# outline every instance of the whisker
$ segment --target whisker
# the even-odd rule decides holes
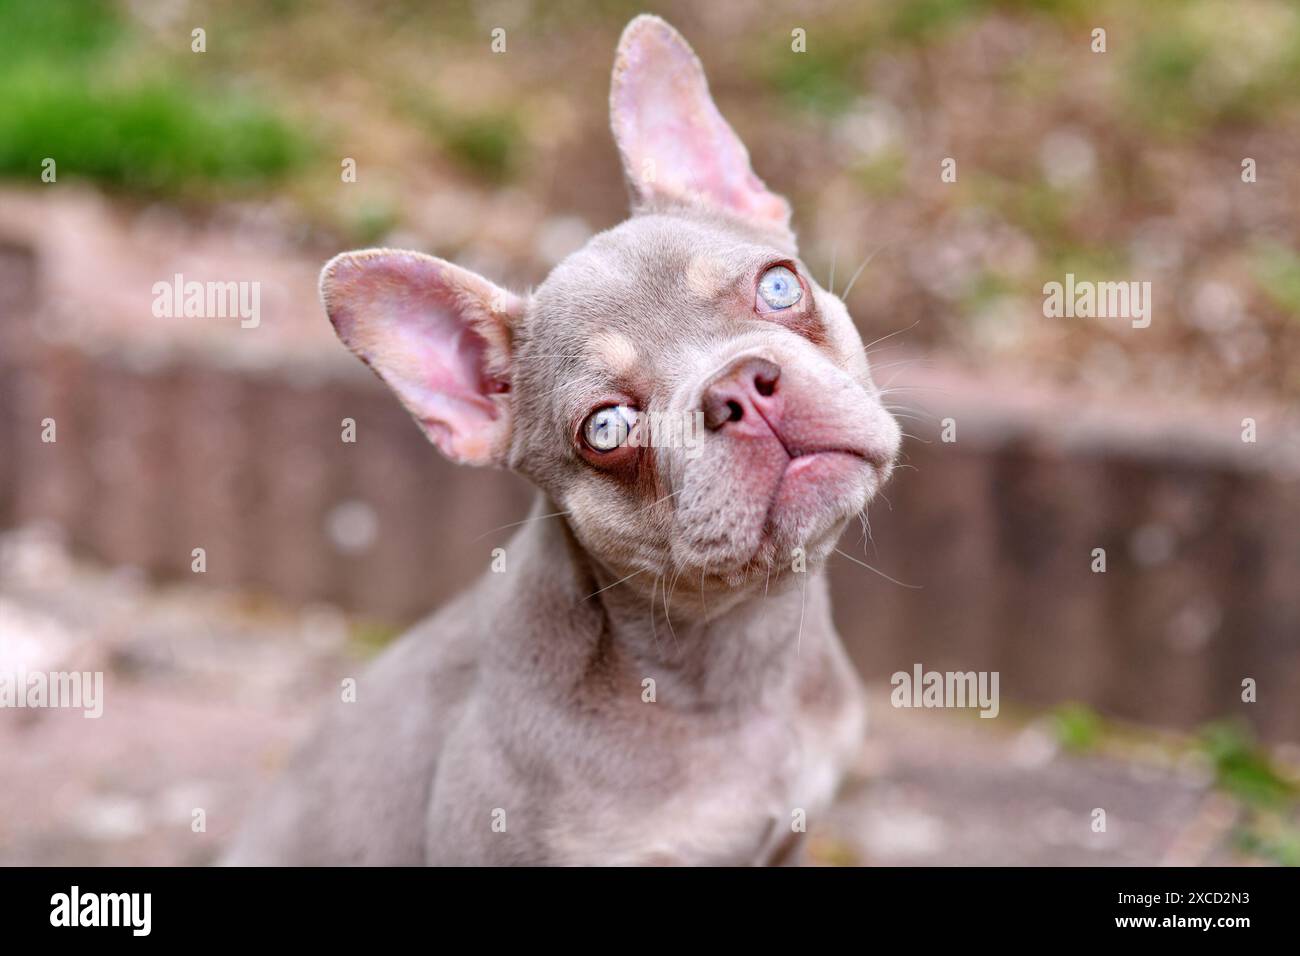
[[[807,572],[803,574],[804,580],[802,589],[800,619],[797,641],[797,655],[801,653],[802,629],[803,631],[806,602]]]
[[[680,653],[680,647],[675,634],[675,630],[672,624],[668,608],[668,592],[665,587],[664,594],[664,601],[665,619],[668,625],[673,641],[675,647]]]
[[[632,578],[644,572],[644,568],[635,572],[596,591],[582,599],[583,602]]]
[[[881,353],[894,350],[916,348],[912,343],[904,342],[896,342],[872,348],[877,342],[884,341],[884,338],[876,340],[872,343],[863,346],[864,350],[871,354]]]
[[[927,358],[915,358],[911,359],[905,359],[879,365],[872,364],[871,368],[873,372],[877,372],[899,367],[905,367],[930,362],[931,360]]]
[[[933,420],[936,416],[927,409],[919,408],[893,403],[882,403],[882,407],[893,414],[904,414]]]
[[[874,538],[867,513],[867,509],[865,508],[858,514],[864,530],[863,545],[865,554],[865,544],[870,541],[873,552],[878,559],[879,553]]]
[[[877,254],[895,243],[893,239],[891,241],[884,244],[868,255],[852,276],[843,292],[839,297],[841,300],[846,301],[848,296],[861,273]]]
[[[483,533],[474,539],[476,541],[493,533],[522,525],[534,521],[571,514],[571,510],[567,510],[539,516],[531,517],[495,528]]]
[[[672,498],[681,493],[681,488],[679,490],[647,504],[638,509],[636,513],[646,510],[656,505]]]
[[[911,589],[923,589],[923,586],[907,584],[891,577],[878,569],[836,548],[835,552],[860,565],[894,584]]]
[[[657,636],[657,629],[655,623],[655,607],[654,600],[658,585],[660,575],[656,574],[655,580],[652,586],[652,593],[651,600],[649,605],[650,619],[652,627],[652,637],[654,642],[657,651],[660,645]]]
[[[903,373],[904,369],[901,369],[892,375],[882,388],[885,389],[895,388],[894,383],[897,379],[899,375]],[[908,386],[896,386],[899,388],[905,388]]]
[[[582,379],[571,379],[563,382],[554,388],[542,394],[539,398],[544,398],[549,397],[560,391],[574,386],[582,381]]]
[[[937,391],[947,393],[951,390],[939,386],[931,385],[889,385],[882,387],[881,392],[882,395],[890,392],[906,390],[922,390]]]
[[[560,358],[581,359],[588,358],[589,355],[582,353],[543,353],[533,354],[529,353],[529,358]]]
[[[920,324],[920,318],[911,325],[903,329],[897,330],[880,337],[864,346],[864,350],[870,351],[871,347],[896,335],[903,334],[913,329]]]
[[[668,605],[671,598],[671,593],[675,593],[675,588],[677,583],[686,568],[683,567],[679,567],[676,574],[673,577],[670,587],[671,591],[665,601],[665,613],[667,617],[670,614]]]

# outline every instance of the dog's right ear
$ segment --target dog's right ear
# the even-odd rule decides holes
[[[325,265],[320,282],[321,299],[340,339],[389,385],[435,444],[453,461],[470,464],[504,464],[511,432],[509,392],[513,335],[526,306],[523,299],[466,270],[422,253],[379,249],[341,254]]]

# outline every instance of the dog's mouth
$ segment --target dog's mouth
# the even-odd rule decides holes
[[[883,477],[888,464],[859,449],[844,447],[830,447],[796,452],[792,454],[771,492],[763,522],[760,550],[765,543],[800,545],[794,538],[809,537],[860,510]]]
[[[835,446],[805,449],[787,449],[789,456],[767,493],[756,543],[731,561],[711,560],[706,574],[723,589],[734,589],[773,579],[803,561],[817,561],[828,555],[847,521],[863,509],[888,476],[891,461],[856,447]]]
[[[813,387],[811,374],[800,380],[793,375],[779,405],[754,399],[734,425],[735,431],[719,428],[709,456],[672,474],[685,493],[673,503],[677,538],[672,547],[673,557],[694,579],[712,580],[717,590],[735,590],[777,575],[780,569],[800,569],[826,560],[847,523],[864,509],[890,476],[899,447],[896,424],[876,405],[829,387]]]
[[[774,531],[773,518],[780,505],[788,499],[791,484],[815,482],[818,476],[838,469],[849,468],[859,468],[864,465],[876,467],[864,452],[851,448],[834,447],[788,452],[790,457],[771,492],[763,524],[765,538]]]

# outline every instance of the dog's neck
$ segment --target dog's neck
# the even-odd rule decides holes
[[[700,593],[698,581],[673,580],[672,575],[641,583],[649,571],[625,582],[597,562],[576,539],[565,515],[545,496],[540,496],[530,517],[505,550],[512,564],[507,575],[493,575],[512,592],[510,619],[498,621],[497,631],[507,638],[510,654],[541,660],[555,682],[575,690],[584,685],[640,692],[644,678],[654,679],[656,701],[677,709],[763,707],[772,695],[789,692],[800,655],[821,653],[831,626],[828,595],[824,577],[817,571],[777,573],[744,594]]]

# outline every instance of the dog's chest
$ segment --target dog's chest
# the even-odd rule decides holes
[[[552,835],[552,847],[566,862],[623,865],[749,865],[769,862],[789,840],[814,825],[828,806],[862,735],[862,706],[855,696],[829,711],[762,717],[726,734],[702,735],[684,746],[674,763],[679,770],[672,781],[655,780],[649,770],[644,777],[633,771],[621,799],[594,800],[582,825],[561,825]]]

